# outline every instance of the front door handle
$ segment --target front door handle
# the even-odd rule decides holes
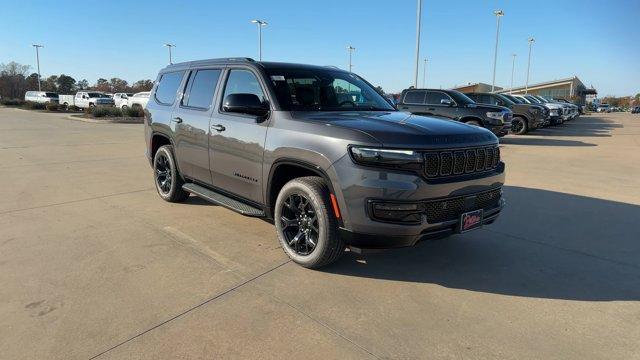
[[[182,123],[183,119],[182,121],[182,118],[178,117],[175,117],[171,120],[177,123]]]
[[[211,128],[213,130],[217,130],[215,131],[221,132],[226,130],[225,126],[221,125],[222,124],[218,124],[216,125],[212,125]]]

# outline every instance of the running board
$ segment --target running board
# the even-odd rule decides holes
[[[193,183],[185,183],[182,187],[184,190],[195,195],[218,205],[223,206],[246,216],[259,217],[264,217],[265,215],[264,211],[250,205],[204,187]]]

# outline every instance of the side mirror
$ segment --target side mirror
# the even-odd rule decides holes
[[[246,93],[229,94],[224,100],[223,105],[223,110],[226,112],[239,113],[260,116],[266,116],[269,111],[268,105],[263,103],[257,95]]]
[[[448,99],[443,99],[439,102],[443,105],[449,106],[453,106],[454,105],[453,101],[452,101]]]

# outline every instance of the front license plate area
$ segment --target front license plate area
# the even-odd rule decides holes
[[[462,233],[469,231],[474,230],[481,227],[483,222],[483,209],[479,209],[474,211],[464,213],[461,215],[460,222],[459,232]]]

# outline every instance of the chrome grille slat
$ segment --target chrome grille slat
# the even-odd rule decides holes
[[[500,159],[500,152],[498,146],[486,146],[482,147],[467,149],[458,149],[424,152],[424,157],[425,161],[424,172],[427,178],[435,178],[452,176],[487,171],[495,169],[499,163]]]

